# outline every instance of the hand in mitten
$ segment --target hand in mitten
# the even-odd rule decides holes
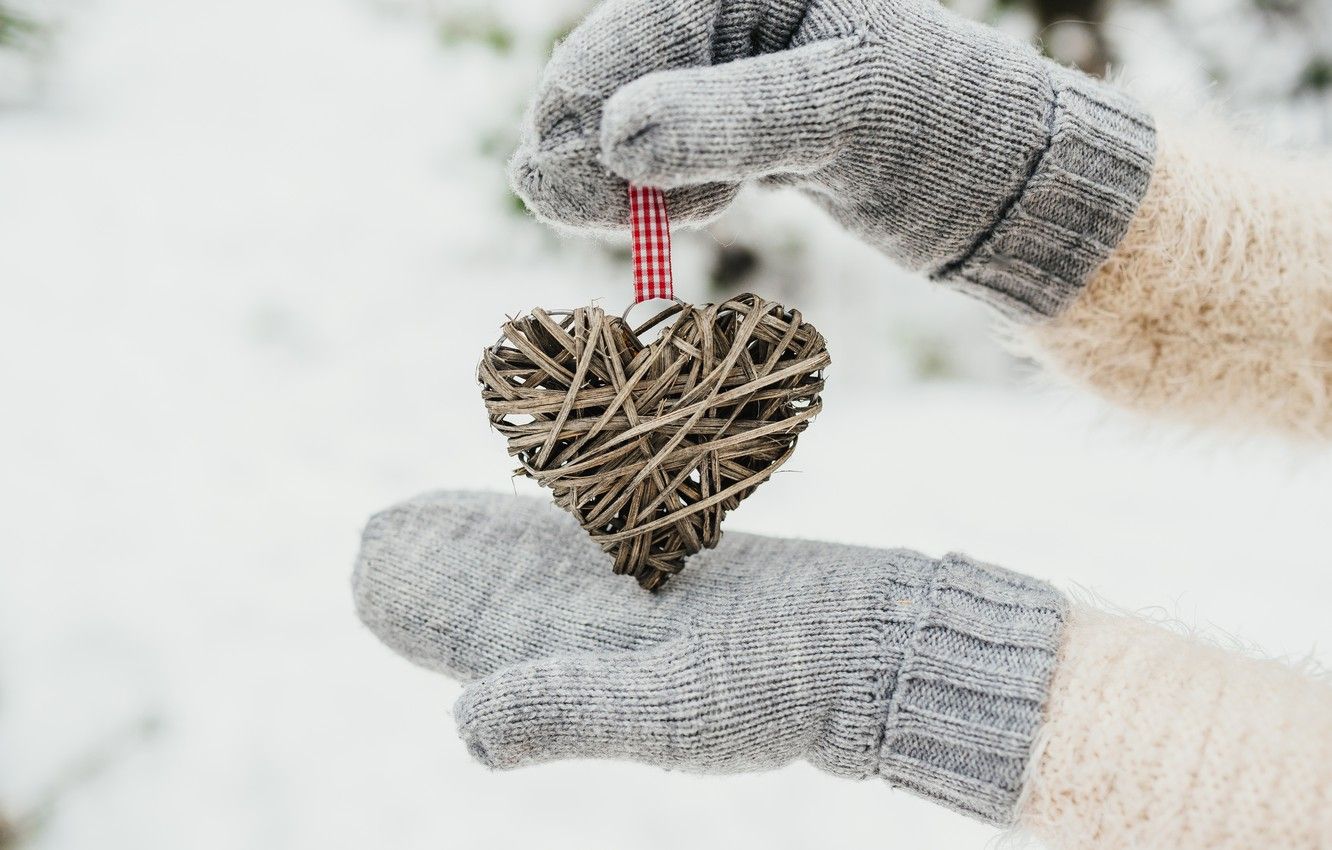
[[[933,0],[607,0],[555,51],[530,109],[510,173],[515,189],[540,217],[575,227],[624,228],[628,220],[625,181],[665,188],[671,214],[679,221],[705,221],[727,206],[742,182],[757,179],[802,187],[851,230],[896,259],[1025,318],[1053,315],[1066,305],[1120,240],[1147,187],[1156,141],[1150,118],[1132,101],[1095,80],[1042,58],[1030,47],[943,9]]]
[[[605,574],[604,555],[568,515],[536,499],[441,492],[399,505],[371,518],[354,578],[356,606],[363,620],[384,642],[414,662],[469,682],[455,709],[460,732],[478,760],[503,768],[568,757],[622,758],[693,771],[722,772],[768,769],[802,758],[835,775],[857,778],[876,776],[993,823],[1010,823],[1044,705],[1066,609],[1065,599],[1045,583],[955,555],[936,560],[920,554],[728,533],[717,548],[694,555],[690,568],[657,595]]]

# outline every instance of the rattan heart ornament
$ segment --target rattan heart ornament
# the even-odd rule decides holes
[[[722,519],[790,458],[800,434],[821,409],[824,372],[830,361],[822,335],[797,312],[751,294],[713,305],[674,305],[636,328],[594,306],[561,313],[538,310],[504,324],[502,338],[484,353],[477,372],[491,424],[505,436],[522,472],[551,490],[556,503],[570,512],[612,558],[615,573],[633,575],[645,589],[655,589],[683,568],[686,557],[718,543]],[[659,329],[660,335],[649,343],[643,337]]]

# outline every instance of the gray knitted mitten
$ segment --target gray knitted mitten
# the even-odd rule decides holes
[[[903,263],[993,303],[1012,316],[1030,319],[1055,314],[1072,299],[1121,238],[1149,183],[1156,138],[1150,117],[1128,98],[1091,78],[1048,61],[1028,46],[945,10],[933,0],[607,0],[555,51],[528,115],[510,176],[515,188],[539,217],[577,227],[624,229],[628,220],[625,180],[666,188],[672,215],[682,221],[704,221],[726,207],[741,182],[754,178],[802,187],[856,234]]]
[[[607,572],[604,555],[569,515],[544,502],[512,496],[439,492],[399,505],[370,519],[354,578],[355,601],[362,620],[389,646],[413,661],[470,682],[455,708],[461,734],[478,759],[497,768],[568,757],[622,758],[696,771],[727,772],[772,768],[802,758],[836,775],[857,778],[875,775],[991,823],[1011,823],[1043,707],[1066,609],[1065,598],[1045,583],[956,555],[937,560],[919,554],[728,533],[716,549],[693,555],[690,568],[655,595]]]

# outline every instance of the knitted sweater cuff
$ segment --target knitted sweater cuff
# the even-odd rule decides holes
[[[1046,146],[1034,156],[1028,180],[1002,211],[996,223],[971,253],[939,274],[940,280],[994,305],[1011,318],[1029,321],[1055,316],[1077,297],[1084,285],[1122,239],[1146,191],[1155,161],[1156,135],[1152,117],[1127,96],[1079,72],[1049,63],[1051,92]]]
[[[958,555],[948,555],[940,562],[909,640],[888,710],[880,752],[879,772],[888,782],[990,823],[1006,825],[1015,821],[1024,775],[1042,719],[1068,607],[1066,597],[1046,583]]]

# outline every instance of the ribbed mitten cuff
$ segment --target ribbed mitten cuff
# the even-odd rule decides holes
[[[1093,272],[1104,262],[1123,237],[1147,189],[1154,163],[1156,135],[1152,117],[1129,97],[1074,70],[1047,63],[1050,70],[1049,134],[1045,148],[1035,155],[1028,180],[972,252],[935,275],[938,279],[993,304],[1008,316],[1027,321],[1055,316],[1075,298]]]
[[[1066,597],[1046,583],[958,555],[943,558],[927,591],[924,608],[911,634],[888,711],[881,747],[879,773],[889,782],[988,822],[1005,826],[1015,820],[1024,775],[1045,710],[1046,699],[1067,612]]]

